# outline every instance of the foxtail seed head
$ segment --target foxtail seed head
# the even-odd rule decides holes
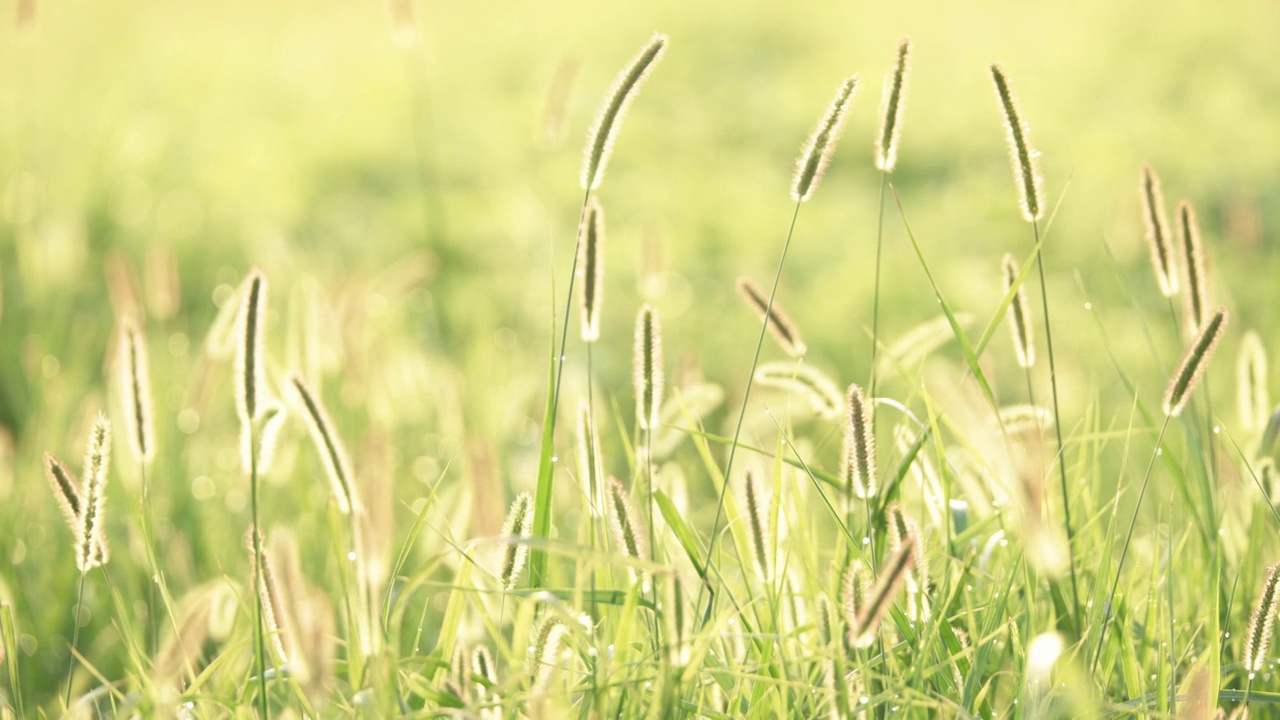
[[[755,313],[767,326],[787,354],[793,357],[802,357],[807,351],[807,347],[801,338],[795,325],[772,297],[764,294],[759,286],[748,277],[740,277],[737,282],[737,288],[740,294]]]
[[[658,427],[659,415],[662,403],[663,385],[663,366],[661,328],[657,310],[648,304],[639,310],[636,322],[633,365],[638,429],[650,431]]]
[[[1172,243],[1160,181],[1153,167],[1148,163],[1143,163],[1141,171],[1140,195],[1142,200],[1145,235],[1148,242],[1153,268],[1159,289],[1164,296],[1169,297],[1176,295],[1179,289],[1178,275]]]
[[[1025,284],[1019,286],[1009,306],[1009,319],[1018,365],[1024,368],[1032,368],[1035,363],[1035,353],[1032,320]],[[1021,272],[1020,266],[1012,254],[1006,254],[1003,259],[1004,288],[1006,293],[1014,286]]]
[[[911,66],[911,41],[909,37],[903,37],[898,46],[896,65],[893,74],[885,78],[880,111],[881,118],[880,131],[876,138],[875,151],[876,168],[886,173],[891,173],[896,163],[901,126],[901,116],[906,100],[906,95]]]
[[[81,520],[80,515],[83,504],[74,474],[52,452],[46,452],[44,456],[45,474],[53,490],[61,511],[73,534],[78,535],[80,531],[79,527]]]
[[[496,686],[498,681],[495,664],[492,655],[487,646],[483,645],[478,645],[472,650],[471,657],[471,667],[473,674],[487,681],[490,687]]]
[[[267,311],[268,287],[267,279],[256,267],[249,271],[242,285],[235,360],[236,374],[236,394],[237,408],[242,424],[252,426],[263,404],[265,393],[264,356],[264,340]]]
[[[1189,332],[1194,335],[1202,328],[1207,318],[1209,310],[1208,290],[1204,256],[1196,214],[1189,200],[1181,200],[1177,207],[1177,219],[1180,243],[1182,249],[1183,271],[1187,289],[1186,298],[1186,313]]]
[[[1245,658],[1245,668],[1251,675],[1261,672],[1265,664],[1273,633],[1274,621],[1280,596],[1280,562],[1269,568],[1259,601],[1251,617],[1246,637]]]
[[[618,547],[624,555],[639,560],[648,560],[646,541],[626,489],[616,477],[609,477],[606,487],[607,496],[606,500],[608,513]],[[632,576],[647,586],[648,582],[647,576],[632,569]]]
[[[1175,417],[1179,415],[1204,372],[1213,351],[1224,330],[1228,317],[1226,310],[1221,307],[1206,323],[1199,335],[1189,347],[1178,369],[1173,376],[1167,389],[1163,403],[1163,410],[1166,416]]]
[[[1022,213],[1026,221],[1034,222],[1043,216],[1043,178],[1039,172],[1038,154],[1030,145],[1028,125],[1020,118],[1018,103],[1003,69],[999,64],[991,64],[990,70],[1005,122],[1009,151],[1015,179],[1019,189]]]
[[[621,122],[636,93],[652,68],[662,58],[668,39],[664,34],[656,34],[627,67],[617,77],[606,100],[589,131],[581,179],[583,190],[595,190],[601,182]]]
[[[580,407],[578,427],[579,470],[581,481],[586,488],[590,511],[593,516],[599,517],[604,509],[601,503],[603,476],[602,463],[599,448],[599,442],[591,406],[584,400]]]
[[[459,642],[454,647],[451,661],[448,681],[456,695],[466,703],[470,701],[472,687],[470,661],[471,656],[470,649],[463,643]]]
[[[878,491],[874,436],[872,432],[871,417],[873,411],[862,389],[857,384],[850,384],[847,393],[847,411],[843,453],[844,466],[842,475],[847,489],[855,496],[862,499],[874,498]]]
[[[581,336],[584,342],[591,343],[597,341],[600,335],[600,319],[604,274],[603,269],[604,213],[597,199],[593,196],[589,201],[582,218],[578,243],[580,255],[578,265],[583,290],[581,294]]]
[[[876,584],[868,594],[866,601],[859,609],[856,617],[850,627],[850,637],[852,646],[860,648],[869,647],[873,641],[881,621],[906,579],[915,557],[915,548],[918,538],[914,535],[909,535],[904,538],[892,557],[881,568],[881,574]]]
[[[77,564],[82,574],[109,561],[109,552],[104,529],[105,486],[107,482],[110,461],[111,435],[109,422],[104,415],[99,415],[93,426],[84,464],[82,498],[79,529],[77,536]]]
[[[300,375],[293,373],[288,380],[293,389],[300,411],[304,418],[331,485],[339,511],[345,515],[360,509],[359,498],[355,495],[353,476],[347,454],[320,399],[309,388]]]
[[[905,581],[908,600],[908,617],[914,622],[922,619],[927,620],[930,614],[930,606],[927,595],[929,588],[929,572],[924,550],[920,543],[916,541],[913,545],[914,556]],[[918,523],[904,513],[899,505],[895,502],[888,507],[888,534],[891,546],[896,549],[903,547],[908,537],[920,538],[921,533]]]
[[[852,559],[846,567],[840,578],[840,602],[846,628],[852,628],[857,621],[858,616],[866,603],[870,585],[867,568],[860,560]]]
[[[743,489],[750,539],[755,558],[762,580],[768,582],[770,578],[772,548],[769,537],[769,525],[767,519],[767,503],[751,467],[745,469]]]
[[[121,384],[121,391],[127,405],[125,416],[129,443],[135,458],[144,465],[149,464],[154,458],[155,449],[149,367],[145,340],[133,318],[125,318],[121,325],[119,341]]]
[[[830,647],[838,633],[838,621],[835,616],[831,603],[827,596],[824,594],[819,596],[817,604],[816,620],[818,641],[821,647],[826,648]]]
[[[251,562],[251,571],[254,575],[254,582],[262,608],[264,628],[281,663],[289,663],[293,657],[288,634],[291,630],[285,598],[271,559],[267,553],[265,541],[256,527],[251,527],[245,538],[245,547]]]
[[[802,149],[797,161],[791,192],[791,197],[799,203],[808,200],[820,182],[828,166],[847,121],[849,109],[855,96],[858,85],[858,76],[854,75],[842,83],[827,111],[815,127]]]
[[[526,561],[529,550],[528,545],[518,539],[530,536],[532,532],[533,516],[533,497],[527,492],[518,495],[513,503],[502,528],[502,535],[508,539],[503,549],[502,562],[499,577],[502,588],[509,591],[513,590]]]
[[[532,647],[531,658],[533,681],[532,690],[534,694],[540,694],[546,691],[559,665],[565,636],[569,633],[569,627],[561,617],[548,613],[534,630],[534,642]]]

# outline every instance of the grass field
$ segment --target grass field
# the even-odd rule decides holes
[[[1272,405],[1280,167],[1280,67],[1273,56],[1280,6],[1260,0],[1213,4],[787,3],[262,3],[0,2],[0,717],[1046,717],[1213,717],[1217,710],[1280,718],[1280,680],[1270,642],[1280,583],[1280,488],[1273,463],[1280,420]],[[602,209],[599,275],[573,273],[586,201],[580,175],[614,79],[658,31],[668,40],[623,113],[589,207]],[[795,168],[842,82],[859,74],[842,131],[825,136],[830,166],[797,203]],[[882,88],[904,35],[912,39],[894,168],[877,170]],[[1166,298],[1156,280],[1140,182],[1146,161],[1162,180],[1164,231],[1180,292]],[[1023,173],[990,66],[1007,73],[1044,188],[1026,219]],[[1188,271],[1183,199],[1194,208],[1203,266]],[[580,303],[597,296],[599,340],[582,340]],[[734,288],[746,276],[759,288],[754,302]]]

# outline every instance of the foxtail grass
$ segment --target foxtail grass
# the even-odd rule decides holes
[[[841,475],[846,491],[854,497],[865,500],[873,499],[878,493],[878,475],[876,465],[875,438],[871,429],[872,409],[861,387],[855,384],[848,387],[845,407],[846,413]]]
[[[865,600],[858,609],[849,629],[849,643],[856,648],[867,648],[873,643],[882,620],[906,581],[915,557],[915,548],[918,538],[908,534],[882,569],[875,586],[866,595]]]
[[[791,188],[792,198],[798,202],[809,200],[825,174],[848,119],[850,108],[858,87],[858,76],[854,75],[844,81],[838,89],[828,109],[811,133],[798,158]]]
[[[857,618],[866,604],[871,585],[867,568],[860,560],[853,559],[846,566],[840,577],[840,604],[846,628],[852,630],[858,623]],[[852,642],[851,636],[848,640]]]
[[[914,556],[911,566],[907,573],[905,584],[907,598],[908,618],[913,622],[929,619],[931,613],[928,595],[930,582],[928,565],[923,546],[919,541],[912,545]],[[890,546],[896,551],[904,547],[909,537],[921,538],[920,526],[911,518],[907,516],[897,502],[890,504],[886,514]]]
[[[347,452],[330,419],[328,413],[319,397],[315,395],[301,376],[295,373],[290,376],[289,381],[294,390],[303,417],[332,489],[334,499],[340,512],[347,516],[360,506],[354,490],[354,481]]]
[[[1043,195],[1043,177],[1039,171],[1038,154],[1030,144],[1028,126],[1020,113],[1018,102],[1003,68],[998,64],[991,64],[990,71],[1004,118],[1011,164],[1019,194],[1021,211],[1025,220],[1032,224],[1042,217],[1044,208]]]
[[[637,427],[645,432],[657,429],[664,386],[661,328],[657,310],[648,304],[641,308],[636,320],[633,359],[633,381],[635,390]]]
[[[807,347],[802,339],[796,326],[778,304],[770,306],[768,299],[756,283],[748,277],[738,278],[736,286],[740,295],[757,316],[769,329],[784,351],[792,357],[802,357],[807,351]]]
[[[664,389],[662,341],[660,322],[656,309],[649,305],[644,305],[637,316],[634,345],[633,368],[636,402],[637,428],[644,433],[644,454],[643,463],[637,463],[638,471],[643,473],[646,499],[646,523],[649,533],[648,549],[652,552],[657,552],[655,516],[654,477],[652,454],[652,438],[658,427]],[[644,584],[647,590],[650,583],[646,580]]]
[[[1244,702],[1247,714],[1253,682],[1258,673],[1262,672],[1267,660],[1272,638],[1275,618],[1280,597],[1280,562],[1268,568],[1262,592],[1257,604],[1251,616],[1245,639],[1245,650],[1244,667],[1248,674]]]
[[[290,623],[288,619],[286,601],[282,588],[270,557],[264,548],[264,542],[257,528],[252,528],[246,537],[245,548],[249,555],[251,571],[253,575],[253,583],[256,588],[263,611],[263,619],[264,629],[268,636],[279,661],[286,664],[291,662],[292,656],[288,635]]]
[[[1005,126],[1009,153],[1023,217],[1033,228],[1033,244],[1037,249],[1035,258],[1039,277],[1048,363],[1055,434],[1058,450],[1057,463],[1063,507],[1063,523],[1066,536],[1072,592],[1072,604],[1074,623],[1079,628],[1081,613],[1075,558],[1075,548],[1069,488],[1066,472],[1066,448],[1063,440],[1056,366],[1043,251],[1041,245],[1039,222],[1044,213],[1043,178],[1039,166],[1039,153],[1031,146],[1028,126],[1019,111],[1019,105],[1005,72],[999,64],[991,64],[990,70]]]
[[[668,39],[664,34],[656,34],[641,50],[633,60],[617,77],[588,134],[587,149],[581,174],[581,183],[584,190],[591,191],[598,187],[603,177],[607,162],[612,152],[618,130],[633,99],[652,69],[663,56]]]
[[[1177,207],[1177,224],[1183,264],[1183,278],[1186,284],[1185,305],[1187,330],[1192,335],[1198,334],[1208,318],[1209,310],[1208,290],[1204,254],[1196,214],[1189,200],[1181,200]]]
[[[1210,357],[1220,339],[1228,319],[1225,309],[1220,308],[1203,326],[1194,342],[1189,346],[1172,380],[1167,388],[1162,405],[1162,409],[1166,416],[1173,417],[1180,415],[1194,390],[1204,373]]]
[[[528,545],[521,540],[531,534],[533,515],[533,497],[527,493],[521,493],[515,499],[503,524],[502,535],[506,538],[502,553],[502,560],[499,573],[499,583],[503,590],[510,591],[515,589],[520,574],[526,562],[529,550]]]
[[[1161,294],[1166,297],[1172,297],[1179,292],[1178,272],[1171,235],[1168,225],[1165,205],[1159,178],[1154,169],[1149,163],[1143,163],[1141,171],[1140,195],[1143,207],[1143,220],[1153,269]]]
[[[633,507],[631,499],[622,483],[616,478],[610,477],[606,484],[606,503],[609,519],[619,551],[624,555],[635,560],[644,561],[649,559],[647,542]],[[634,582],[640,582],[643,590],[647,592],[649,583],[648,574],[632,568],[630,572]]]
[[[546,693],[559,666],[564,647],[564,641],[569,632],[569,626],[557,615],[547,614],[533,631],[533,641],[529,657],[531,680],[532,678],[531,692],[535,695]]]
[[[265,394],[264,355],[264,339],[267,320],[268,286],[267,278],[256,268],[252,268],[242,284],[237,337],[235,365],[236,373],[236,407],[242,424],[250,426],[256,421]]]
[[[78,509],[77,516],[67,518],[72,527],[76,544],[76,561],[80,574],[75,604],[73,608],[73,629],[64,702],[66,708],[70,705],[86,578],[91,569],[104,566],[109,562],[109,548],[105,532],[105,490],[110,466],[111,436],[109,421],[104,415],[99,415],[93,424],[84,462],[81,487],[76,491],[73,476],[54,458],[50,465],[50,480],[65,517],[67,509]]]
[[[259,413],[266,399],[265,366],[265,334],[267,318],[268,287],[266,277],[255,267],[248,274],[242,287],[241,308],[237,331],[238,343],[235,356],[236,384],[235,400],[243,434],[249,436],[250,458],[249,463],[252,549],[255,559],[262,556],[261,540],[257,528],[261,527],[259,513],[259,476],[257,464],[256,430]],[[258,681],[259,708],[263,719],[269,719],[270,711],[266,677],[267,668],[264,607],[259,573],[255,572],[252,591],[254,598],[254,651]]]
[[[885,78],[880,111],[880,128],[876,138],[874,151],[876,167],[881,173],[878,203],[873,298],[872,336],[869,389],[874,397],[878,388],[879,323],[881,272],[882,265],[885,189],[889,176],[896,165],[911,65],[911,41],[909,37],[903,37],[898,46],[896,63],[893,73]]]
[[[471,667],[473,678],[478,678],[483,681],[473,685],[478,703],[495,706],[501,702],[497,691],[498,685],[498,678],[494,659],[487,646],[479,645],[472,650],[471,657]],[[501,717],[500,708],[496,707],[489,707],[481,711],[481,718],[486,719],[491,717],[496,718]]]
[[[44,456],[45,473],[61,511],[73,535],[78,536],[80,532],[80,522],[82,503],[78,482],[74,475],[57,456],[50,452],[46,452]]]
[[[750,542],[762,582],[768,583],[771,578],[771,563],[772,547],[769,537],[769,524],[766,517],[768,510],[764,496],[752,468],[747,467],[743,475],[743,497]]]
[[[136,460],[143,465],[150,464],[155,456],[155,445],[149,367],[145,342],[141,332],[136,323],[129,317],[122,322],[119,341],[120,353],[121,390],[128,405],[125,417],[129,446]]]
[[[171,611],[171,604],[164,575],[160,571],[155,549],[154,527],[148,478],[148,469],[154,459],[156,452],[148,355],[144,333],[132,318],[126,317],[121,323],[118,345],[119,354],[120,388],[125,405],[124,414],[129,446],[139,467],[142,487],[139,503],[140,523],[151,575],[156,581],[148,585],[147,615],[149,622],[154,623],[157,611],[155,594],[158,586],[165,607]],[[153,638],[159,635],[153,623],[151,630]]]
[[[880,110],[880,128],[876,138],[875,149],[876,168],[886,173],[891,173],[896,165],[902,122],[901,117],[906,101],[906,94],[911,68],[911,41],[909,37],[903,37],[898,46],[894,71],[885,78]]]
[[[581,297],[580,327],[582,340],[587,343],[593,343],[600,339],[600,318],[603,288],[603,275],[604,213],[597,199],[593,197],[589,202],[581,222],[578,241],[580,253],[578,263],[583,289]]]
[[[856,74],[842,83],[829,107],[802,148],[798,158],[790,194],[795,202],[792,216],[776,269],[758,336],[723,475],[726,480],[720,489],[706,555],[708,559],[712,558],[720,532],[720,522],[724,513],[725,495],[729,488],[728,478],[732,477],[732,469],[765,337],[768,331],[768,317],[773,308],[789,248],[793,237],[801,205],[812,196],[832,158],[849,113],[858,83],[858,78]],[[701,622],[701,627],[705,628],[712,616],[717,595],[711,591]],[[703,592],[709,588],[704,582],[700,587],[697,605],[701,604]]]
[[[647,75],[664,53],[667,42],[666,35],[656,34],[631,63],[619,74],[588,134],[581,183],[584,191],[579,218],[580,229],[587,211],[592,192],[599,186],[623,116]],[[570,312],[572,307],[582,239],[580,232],[575,242],[560,336],[558,355],[552,358],[553,377],[550,382],[549,399],[544,417],[543,438],[540,450],[538,481],[536,490],[533,535],[546,538],[551,532],[550,509],[554,480],[554,435],[565,361]],[[536,549],[531,556],[531,578],[533,586],[541,586],[544,581],[546,554]]]
[[[1189,347],[1180,365],[1171,378],[1166,390],[1162,406],[1165,417],[1149,460],[1129,524],[1116,568],[1116,573],[1106,603],[1098,641],[1091,665],[1091,671],[1095,670],[1103,651],[1115,596],[1141,507],[1156,461],[1160,454],[1163,440],[1171,419],[1179,415],[1206,369],[1213,351],[1225,328],[1228,317],[1226,311],[1220,308]]]
[[[82,574],[109,562],[109,550],[104,528],[105,490],[109,471],[111,451],[111,434],[109,422],[104,415],[99,415],[93,426],[84,464],[81,513],[79,520],[77,564]]]

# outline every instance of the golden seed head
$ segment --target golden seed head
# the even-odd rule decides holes
[[[1004,119],[1009,152],[1015,178],[1019,191],[1021,208],[1025,221],[1034,222],[1043,216],[1043,178],[1039,169],[1039,155],[1030,144],[1029,127],[1020,115],[1017,99],[1011,88],[1006,74],[1000,65],[992,64],[990,70]]]
[[[808,200],[820,182],[829,165],[839,139],[847,122],[850,108],[858,87],[858,76],[854,75],[842,82],[826,112],[816,125],[803,147],[797,161],[791,189],[791,197],[799,203]]]
[[[617,77],[588,134],[588,139],[581,176],[581,183],[584,190],[595,190],[600,184],[621,123],[637,91],[664,53],[668,38],[662,34],[655,34],[631,62]]]
[[[875,160],[877,169],[891,174],[896,164],[898,147],[901,130],[902,119],[911,67],[911,39],[905,36],[899,43],[895,68],[892,74],[885,77],[880,110],[881,122],[875,145]]]
[[[640,309],[636,320],[633,366],[636,403],[637,425],[641,430],[652,431],[658,427],[664,384],[661,327],[657,310],[648,304]]]

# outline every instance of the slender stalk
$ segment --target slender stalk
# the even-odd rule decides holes
[[[71,644],[67,675],[67,685],[64,702],[64,706],[69,713],[72,690],[72,684],[78,640],[80,632],[80,616],[87,572],[82,572],[79,579],[76,603],[73,607],[73,635]]]
[[[868,389],[869,401],[874,405],[877,394],[877,363],[879,343],[878,325],[880,298],[881,265],[883,236],[883,222],[885,199],[885,191],[888,175],[888,171],[882,171],[878,195],[878,213],[875,260],[873,306],[872,330],[871,367]],[[867,525],[868,553],[871,558],[873,572],[877,572],[870,498],[865,499]],[[878,413],[873,411],[871,419],[871,436],[875,437],[878,418]]]
[[[1066,460],[1058,398],[1057,377],[1045,273],[1042,250],[1035,255],[1039,275],[1048,359],[1056,441],[1058,446],[1058,463],[1064,515],[1064,522],[1068,551],[1068,558],[1072,588],[1072,595],[1075,624],[1079,628],[1081,614],[1075,558],[1074,538],[1068,482],[1065,467]],[[1039,247],[1041,242],[1038,221],[1032,220],[1035,247]]]
[[[871,364],[868,391],[873,402],[877,394],[877,362],[879,343],[878,324],[880,301],[881,267],[885,189],[887,182],[888,173],[882,170],[879,191],[874,280],[872,331]],[[872,424],[873,435],[876,425],[876,418],[873,412]]]
[[[768,322],[785,261],[794,232],[800,208],[803,200],[798,198],[793,214],[775,274],[766,309],[764,313],[751,367],[748,377],[741,406],[723,475],[724,479],[718,499],[706,556],[708,565],[712,562],[715,546],[724,509],[724,500],[730,486],[731,472],[750,395],[765,336],[768,329]],[[716,596],[714,592],[709,595],[701,625],[704,629],[709,622],[713,613]],[[703,593],[707,588],[707,583],[701,583],[695,608],[701,604]]]
[[[151,649],[153,653],[157,642],[157,629],[155,623],[155,587],[159,577],[159,573],[153,548],[152,521],[148,483],[145,463],[140,463],[142,490],[141,500],[142,504],[144,539],[147,545],[149,559],[154,576],[148,584],[148,599],[147,612],[152,642]]]
[[[559,352],[557,360],[558,365],[553,394],[552,428],[545,428],[543,432],[553,432],[555,419],[558,412],[558,407],[566,354],[568,328],[572,311],[572,306],[581,242],[581,233],[577,233],[572,255],[573,259],[569,276],[569,283],[562,323],[562,328]],[[575,227],[581,227],[582,218],[585,214],[590,195],[589,188],[584,194],[581,206],[579,221]]]
[[[592,558],[589,575],[591,592],[590,607],[590,616],[593,624],[592,641],[594,646],[597,641],[596,629],[600,626],[596,596],[597,586],[595,553],[597,549],[598,531],[596,515],[600,499],[596,494],[600,483],[589,475],[584,479],[587,483],[588,512],[590,539]],[[593,433],[595,425],[594,415],[593,350],[594,343],[586,343],[587,361],[587,382],[588,418]],[[597,713],[602,713],[604,709],[602,705],[599,690],[599,654],[597,645],[597,652],[592,657],[591,675],[592,701]],[[594,464],[594,456],[587,460]]]
[[[270,718],[265,672],[266,666],[262,602],[261,595],[261,529],[259,523],[259,496],[257,444],[256,429],[251,418],[250,425],[251,511],[251,531],[254,556],[253,588],[254,604],[254,635],[256,662],[259,680],[260,699],[259,704],[263,718]]]
[[[1249,672],[1247,678],[1245,694],[1243,702],[1245,709],[1243,717],[1250,717],[1249,705],[1252,685],[1256,675],[1254,672]]]
[[[654,481],[652,457],[652,435],[655,427],[644,431],[645,438],[648,509],[648,523],[650,560],[656,562],[659,557],[654,526]],[[659,629],[662,625],[653,614],[651,628],[652,647],[655,655],[660,655],[660,646]],[[658,608],[658,599],[657,580],[656,576],[651,575],[649,582],[652,603],[654,608]]]
[[[1172,524],[1170,521],[1166,546],[1166,588],[1168,596],[1168,618],[1169,626],[1168,659],[1170,668],[1176,668],[1175,647],[1176,627],[1174,601],[1174,588],[1175,584],[1170,576],[1174,566],[1172,560],[1173,539]],[[1170,686],[1169,690],[1170,716],[1177,717],[1177,680],[1176,673],[1170,673]]]
[[[1108,599],[1104,607],[1104,614],[1097,647],[1091,665],[1090,673],[1094,673],[1103,650],[1107,631],[1112,613],[1112,605],[1118,586],[1143,499],[1157,458],[1160,454],[1162,442],[1172,416],[1166,415],[1159,434],[1143,479],[1138,498],[1127,532],[1125,540],[1116,570],[1116,576],[1111,588]]]

